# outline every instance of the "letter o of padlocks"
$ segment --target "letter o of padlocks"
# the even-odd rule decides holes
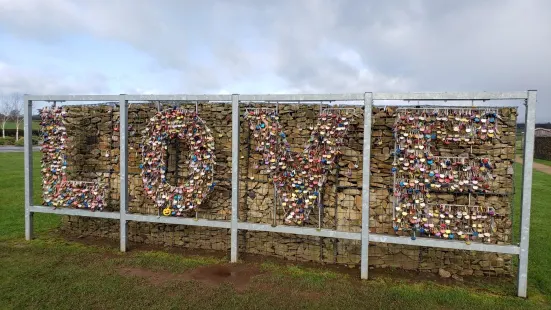
[[[147,196],[153,200],[164,216],[183,216],[187,212],[196,210],[200,206],[215,186],[214,179],[215,156],[214,151],[214,140],[210,130],[196,112],[174,108],[161,111],[155,114],[151,119],[143,133],[141,173],[144,189]],[[168,142],[174,139],[180,139],[189,146],[190,151],[186,161],[189,166],[187,178],[182,180],[179,184],[170,184],[167,180],[168,165],[166,161],[168,150]]]

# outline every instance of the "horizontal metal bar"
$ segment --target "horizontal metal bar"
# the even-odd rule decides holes
[[[527,98],[527,92],[475,92],[423,93],[373,93],[374,100],[405,100],[418,101],[441,100],[515,100]],[[281,94],[259,95],[240,95],[240,101],[266,102],[284,102],[288,101],[292,102],[311,101],[359,101],[363,100],[363,93],[352,93],[350,94]],[[126,95],[126,99],[130,101],[210,101],[231,102],[231,95],[182,95]],[[30,101],[119,101],[120,95],[28,95]],[[364,104],[359,102],[351,105],[361,106]],[[448,105],[451,109],[455,105]],[[379,103],[374,106],[381,106]],[[474,107],[481,107],[475,104]]]
[[[68,183],[77,185],[80,184],[97,184],[97,182],[89,181],[65,181]],[[51,167],[54,166],[58,166],[56,165],[51,165]]]
[[[456,204],[446,204],[430,203],[426,203],[427,206],[443,206],[460,207],[464,207],[477,208],[481,208],[481,206],[479,205],[464,205]]]
[[[276,108],[246,108],[245,111],[248,112],[252,111],[256,112],[259,111],[276,112]]]
[[[519,91],[517,92],[437,92],[415,93],[373,93],[374,100],[509,100],[528,99],[528,91]]]
[[[28,95],[28,99],[32,101],[118,101],[121,95]]]
[[[305,235],[322,237],[335,238],[347,239],[354,240],[361,240],[361,233],[346,232],[324,229],[320,229],[304,227],[291,226],[281,225],[273,227],[272,225],[264,224],[247,223],[243,222],[238,222],[238,229],[255,231],[259,231],[290,234]]]
[[[99,218],[117,219],[121,218],[119,212],[112,212],[92,211],[88,209],[83,209],[61,208],[57,208],[41,206],[30,206],[30,212],[39,213],[46,213],[64,215],[79,216]]]
[[[364,93],[351,93],[347,94],[278,94],[256,95],[240,95],[239,98],[240,101],[362,101],[362,105],[364,98]]]
[[[154,223],[172,224],[179,225],[198,226],[220,228],[230,228],[230,221],[220,221],[200,219],[191,218],[173,217],[149,215],[133,214],[127,214],[125,217],[127,221],[147,222]]]
[[[231,102],[231,95],[193,95],[177,94],[175,95],[126,95],[126,100],[131,101],[224,101]]]
[[[411,107],[407,106],[401,106],[397,108],[397,111],[406,110],[447,110],[451,108],[449,107],[444,107],[437,105],[428,105],[417,107],[417,105],[412,104],[412,106]],[[484,107],[473,105],[467,102],[463,102],[464,106],[458,106],[464,110],[481,110],[479,109],[490,110],[487,112],[498,112],[499,108],[501,108],[501,106],[486,106]],[[459,107],[457,106],[453,107],[450,107],[455,109]]]
[[[370,233],[369,236],[369,242],[376,242],[450,249],[468,250],[509,254],[520,254],[519,246],[509,245],[499,245],[478,243],[474,242],[469,245],[464,242],[434,239],[430,238],[417,238],[415,241],[408,237],[394,236]],[[267,224],[257,224],[240,222],[237,229],[256,231],[260,231],[291,234],[355,240],[361,240],[361,233],[347,232],[324,229],[280,225],[275,227]],[[126,219],[132,221],[182,225],[231,229],[231,223],[228,221],[219,221],[190,218],[168,217],[160,217],[151,215],[127,214]],[[59,208],[55,209],[51,207],[37,206],[30,206],[30,212],[37,213],[46,213],[64,215],[90,217],[98,218],[119,219],[121,215],[117,212],[104,212],[79,209]]]
[[[442,248],[450,249],[467,250],[489,252],[508,254],[520,254],[520,247],[513,245],[503,245],[487,244],[475,242],[468,244],[464,242],[458,241],[446,240],[430,238],[417,238],[413,241],[410,237],[398,236],[392,236],[380,234],[369,234],[369,241],[374,242],[398,244],[416,246]]]

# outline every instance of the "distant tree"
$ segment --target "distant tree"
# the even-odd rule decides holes
[[[15,122],[16,128],[16,141],[20,140],[19,139],[19,128],[22,127],[23,119],[23,96],[18,93],[14,93],[10,94],[0,94],[0,124],[2,128],[2,137],[5,138],[5,127],[6,123],[10,120]]]
[[[10,102],[12,107],[12,111],[10,111],[10,115],[12,115],[16,125],[16,136],[15,141],[19,141],[19,128],[23,126],[23,112],[24,106],[23,95],[18,93],[13,93],[8,97],[8,101]],[[26,133],[24,134],[28,134],[32,135],[32,133]]]
[[[21,112],[16,109],[14,109],[9,112],[9,118],[13,120],[15,120],[18,116],[19,118],[19,113]]]
[[[11,118],[11,113],[14,109],[13,103],[10,99],[10,96],[2,93],[0,93],[0,126],[2,130],[2,138],[5,138],[5,128],[6,124]]]

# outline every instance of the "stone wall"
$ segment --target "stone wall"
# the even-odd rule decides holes
[[[67,123],[79,125],[67,127],[69,136],[77,137],[67,146],[72,159],[69,168],[74,177],[86,181],[94,181],[99,177],[110,180],[109,210],[118,211],[119,185],[119,164],[118,107],[102,106],[72,106],[67,108]],[[512,273],[512,256],[473,252],[376,243],[370,245],[369,264],[375,267],[394,267],[438,273],[440,267],[459,275],[507,275]],[[357,107],[339,165],[329,177],[323,192],[322,228],[359,232],[361,224],[361,202],[363,110]],[[511,244],[511,203],[513,189],[512,164],[514,157],[516,110],[504,108],[499,110],[499,138],[484,146],[454,145],[439,145],[440,155],[455,156],[466,153],[476,156],[487,156],[496,163],[494,188],[496,195],[480,195],[471,199],[492,204],[503,217],[497,220],[497,232],[491,243]],[[342,240],[261,232],[240,231],[239,242],[241,252],[269,255],[297,261],[313,261],[346,264],[353,266],[360,264],[360,241]],[[394,108],[373,108],[370,220],[371,232],[393,234],[392,155],[394,144],[392,129],[396,117]],[[231,208],[231,105],[219,103],[200,103],[197,108],[201,117],[212,131],[216,147],[216,186],[211,196],[194,217],[229,221]],[[273,224],[274,189],[264,172],[254,168],[259,157],[250,141],[248,125],[242,119],[240,137],[240,221]],[[228,251],[230,246],[230,230],[208,228],[131,222],[129,226],[129,240],[135,242]],[[144,196],[139,172],[141,131],[157,110],[156,104],[132,104],[129,108],[129,213],[159,214],[152,202]],[[299,152],[310,137],[309,126],[314,124],[319,113],[320,105],[287,105],[279,104],[280,121],[294,150]],[[64,217],[62,230],[70,235],[118,238],[118,221],[75,217]],[[171,146],[169,150],[169,180],[178,176],[174,173],[186,169],[185,149]],[[468,198],[464,195],[437,194],[434,201],[465,204]],[[283,225],[283,210],[278,208],[276,214],[277,223]],[[183,104],[190,109],[195,109],[195,104]],[[82,143],[90,152],[82,152]],[[87,136],[98,136],[97,142]]]
[[[538,159],[551,160],[551,137],[535,137],[534,153],[534,157]]]

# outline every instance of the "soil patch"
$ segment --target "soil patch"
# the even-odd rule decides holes
[[[175,281],[197,281],[209,286],[217,286],[223,283],[229,283],[239,292],[243,291],[247,288],[253,277],[263,273],[256,265],[250,264],[225,264],[223,265],[215,265],[205,266],[181,273],[173,273],[165,271],[154,271],[142,268],[126,267],[118,269],[118,273],[124,276],[135,276],[144,278],[152,284],[157,285],[162,285],[168,282]]]

